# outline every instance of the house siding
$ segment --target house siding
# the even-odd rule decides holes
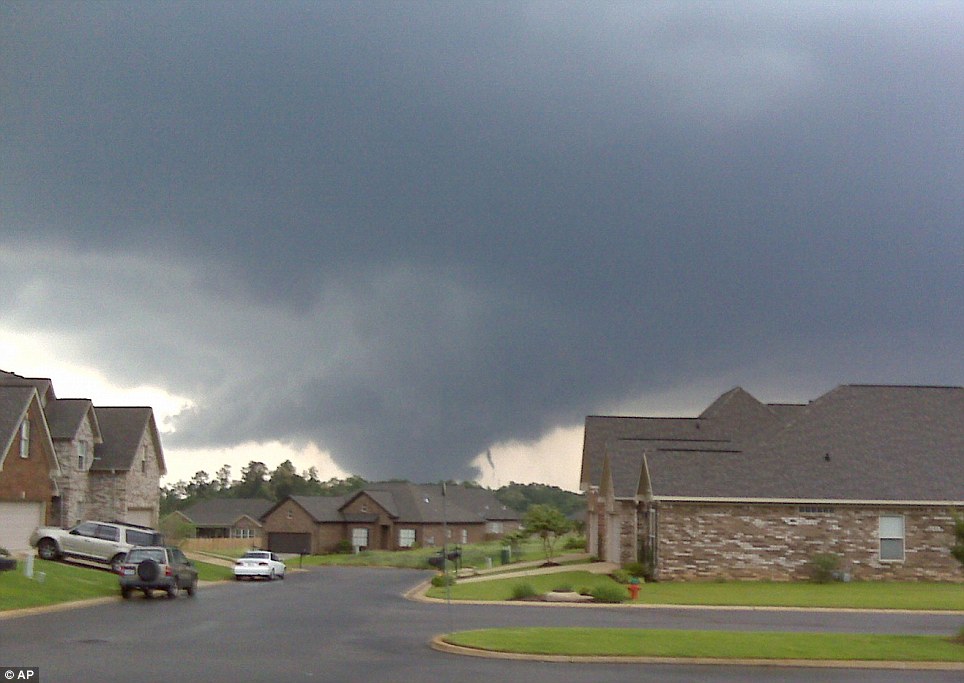
[[[149,509],[151,513],[151,524],[156,526],[158,521],[160,493],[158,485],[159,477],[158,458],[150,430],[146,430],[139,445],[132,466],[129,470],[109,471],[89,471],[87,517],[95,519],[129,521],[131,510],[138,509]]]
[[[89,517],[86,507],[90,487],[88,473],[94,453],[94,435],[89,416],[84,418],[75,438],[54,441],[54,446],[62,475],[57,479],[61,497],[61,516],[60,525],[66,527],[71,526]],[[87,454],[83,468],[78,467],[79,443],[87,443]]]
[[[661,580],[735,579],[793,580],[807,578],[807,564],[817,553],[834,553],[842,558],[841,571],[858,580],[916,580],[963,581],[959,564],[949,553],[953,539],[953,519],[947,507],[828,505],[820,513],[808,512],[808,506],[789,504],[721,504],[670,502],[658,502],[659,525],[657,571]],[[879,520],[881,515],[902,515],[905,521],[904,559],[900,561],[881,561],[879,549]]]
[[[0,500],[14,502],[40,502],[45,504],[46,524],[56,523],[58,511],[48,504],[55,492],[51,476],[51,464],[45,451],[40,425],[43,418],[37,402],[32,402],[26,414],[30,422],[29,457],[20,458],[21,439],[18,429],[4,460],[0,472]]]

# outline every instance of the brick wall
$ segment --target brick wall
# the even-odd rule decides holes
[[[953,523],[949,509],[916,506],[898,507],[832,505],[819,507],[817,511],[796,505],[708,504],[661,502],[659,506],[658,557],[658,574],[661,579],[713,579],[717,578],[787,580],[806,578],[808,561],[817,553],[835,553],[843,558],[842,570],[856,579],[923,580],[964,581],[959,563],[950,554]],[[879,519],[881,515],[903,515],[905,528],[905,560],[895,562],[881,561],[879,555]]]
[[[39,410],[39,404],[32,402],[28,411],[28,418],[30,422],[29,449],[27,458],[20,458],[20,432],[19,427],[3,462],[3,468],[0,472],[0,500],[17,502],[22,501],[42,502],[46,504],[47,523],[54,523],[57,512],[49,503],[54,491],[51,476],[52,464],[49,459],[42,435],[41,422],[43,418]]]

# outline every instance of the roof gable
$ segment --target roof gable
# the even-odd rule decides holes
[[[95,456],[91,471],[129,471],[133,466],[138,453],[138,449],[145,436],[153,441],[154,448],[160,473],[165,475],[166,471],[159,435],[154,419],[152,407],[97,407],[95,410],[102,434],[103,442],[95,446]]]
[[[57,399],[48,403],[46,410],[46,416],[52,439],[57,440],[71,440],[76,438],[85,418],[89,420],[95,443],[101,442],[100,428],[91,399]]]
[[[42,418],[43,412],[39,396],[35,387],[31,385],[0,385],[0,450],[0,471],[2,471],[4,462],[19,432],[20,427],[24,419],[29,413],[31,406],[35,405],[41,419],[31,420],[31,439],[40,438],[52,473],[59,473],[60,469],[55,453],[46,420]]]

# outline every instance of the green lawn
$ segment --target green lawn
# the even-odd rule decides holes
[[[35,557],[34,566],[35,579],[28,579],[23,572],[23,561],[19,561],[17,570],[0,572],[0,611],[43,606],[107,596],[119,595],[119,585],[117,576],[107,570],[63,563],[46,561]],[[196,561],[200,581],[214,581],[232,578],[232,569]]]
[[[330,565],[349,566],[376,566],[425,569],[429,567],[427,559],[440,551],[441,547],[426,547],[400,551],[384,551],[372,550],[354,554],[336,554],[304,556],[304,566],[326,566]],[[502,546],[499,540],[462,546],[462,566],[482,569],[488,566],[487,560],[491,560],[493,567],[499,567]],[[540,539],[536,538],[521,543],[520,552],[512,556],[513,562],[539,560],[545,557]],[[293,558],[287,562],[288,566],[298,567],[299,558]]]
[[[959,584],[939,583],[856,582],[831,584],[754,582],[668,582],[642,584],[637,604],[668,604],[722,606],[749,606],[935,610],[964,610],[964,586]],[[612,579],[583,572],[565,572],[559,574],[495,579],[488,581],[457,584],[451,587],[451,598],[457,600],[506,600],[511,597],[513,586],[523,582],[530,583],[540,593],[550,591],[560,585],[568,585],[578,591]],[[442,598],[446,596],[445,588],[432,588],[426,593],[430,597]]]
[[[573,656],[633,656],[744,659],[787,659],[940,662],[964,662],[964,646],[938,636],[922,636],[822,633],[793,633],[572,628],[512,628],[459,632],[444,636],[444,641],[455,645],[502,652]]]

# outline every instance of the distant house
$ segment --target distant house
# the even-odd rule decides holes
[[[12,551],[27,549],[30,533],[38,526],[56,521],[57,508],[51,504],[58,496],[56,481],[61,474],[43,411],[40,395],[35,386],[0,386],[0,546]]]
[[[272,501],[261,499],[216,498],[198,502],[186,509],[173,513],[195,527],[195,538],[230,538],[251,539],[253,545],[259,545],[262,537],[262,524],[259,518],[273,506]]]
[[[834,553],[842,559],[841,572],[860,579],[962,580],[960,566],[950,554],[954,511],[964,514],[964,388],[843,385],[805,405],[763,404],[740,388],[725,393],[696,418],[587,417],[585,429],[581,481],[588,494],[587,532],[589,551],[608,561],[650,561],[661,579],[791,579],[805,576],[808,562],[818,553]]]
[[[448,544],[476,543],[489,538],[496,538],[520,528],[521,515],[498,502],[490,491],[457,485],[446,486],[444,497],[441,485],[422,485],[398,482],[374,483],[351,495],[336,497],[290,496],[277,503],[262,516],[266,547],[276,552],[305,552],[316,554],[332,551],[345,541],[355,548],[395,550],[421,546],[441,546],[444,542]]]
[[[42,502],[42,510],[30,509],[30,532],[40,523],[68,527],[83,519],[117,520],[152,526],[157,525],[160,499],[160,476],[166,473],[160,437],[151,407],[96,407],[89,399],[57,398],[51,380],[44,378],[28,378],[0,370],[0,391],[11,400],[0,408],[4,413],[0,420],[22,421],[20,399],[13,396],[33,392],[35,405],[30,412],[28,433],[34,437],[31,446],[48,443],[55,465],[43,474],[38,466],[31,469],[31,476],[37,479],[24,489],[23,472],[17,475],[17,483],[11,485],[14,496],[22,494],[21,501]],[[12,475],[0,473],[0,491]],[[25,520],[27,508],[20,505],[17,519]],[[12,519],[10,509],[3,509],[0,520]],[[36,498],[42,490],[46,492],[42,499]],[[9,526],[0,523],[0,533]],[[17,530],[28,524],[17,522]],[[17,542],[25,548],[25,539]],[[34,501],[27,492],[33,490]]]

